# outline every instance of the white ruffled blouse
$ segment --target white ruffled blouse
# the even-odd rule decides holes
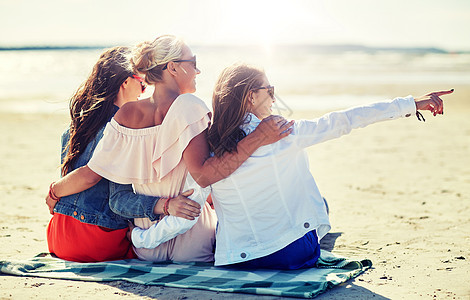
[[[191,140],[208,128],[210,121],[210,111],[202,100],[191,94],[184,94],[176,98],[167,113],[162,123],[152,127],[140,129],[133,129],[125,127],[117,123],[114,118],[107,124],[102,138],[87,166],[98,174],[112,181],[123,184],[132,183],[136,193],[155,196],[174,197],[182,192],[188,170],[182,159],[183,152]],[[146,218],[134,219],[136,225],[142,228],[148,228],[154,223]]]

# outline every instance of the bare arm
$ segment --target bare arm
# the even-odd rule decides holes
[[[292,131],[291,127],[294,121],[288,122],[283,118],[278,116],[270,116],[262,121],[257,128],[238,143],[236,152],[230,153],[226,152],[222,157],[209,157],[209,147],[206,137],[207,133],[206,131],[193,138],[183,153],[183,158],[191,175],[200,186],[205,187],[229,176],[260,147],[266,145],[276,142],[290,134]]]
[[[56,196],[62,197],[81,192],[93,186],[99,182],[103,178],[97,174],[93,171],[87,166],[83,166],[71,172],[54,183],[52,187]]]
[[[59,199],[62,197],[74,194],[85,190],[93,186],[99,182],[102,177],[94,172],[86,166],[84,166],[75,170],[63,177],[59,180],[51,184],[49,193],[46,197],[46,203],[49,209],[50,214],[55,214],[53,210]],[[54,197],[55,198],[51,198],[51,192]]]

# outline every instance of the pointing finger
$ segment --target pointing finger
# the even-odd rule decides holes
[[[450,89],[452,90],[442,91],[429,93],[427,96],[431,96],[433,95],[440,96],[450,94],[454,92],[454,89]]]

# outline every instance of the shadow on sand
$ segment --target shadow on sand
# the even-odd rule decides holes
[[[193,299],[197,300],[208,299],[216,300],[223,299],[250,300],[256,300],[295,299],[293,298],[285,298],[281,297],[234,293],[217,292],[201,290],[154,286],[148,286],[122,281],[117,281],[104,284],[115,287],[123,291],[114,293],[120,296],[128,296],[135,295],[143,297],[147,299],[170,300],[177,299]],[[371,291],[363,287],[355,285],[355,279],[335,287],[314,298],[319,300],[340,299],[360,299],[389,300],[390,298],[385,297]]]
[[[369,299],[380,300],[387,300],[392,299],[380,295],[371,291],[366,288],[359,286],[355,285],[355,280],[351,280],[341,285],[337,286],[330,290],[314,298],[319,300],[340,299],[358,299],[365,300]]]
[[[326,250],[331,252],[334,248],[336,241],[336,239],[342,235],[342,232],[330,232],[323,237],[320,243],[320,245],[321,249]]]

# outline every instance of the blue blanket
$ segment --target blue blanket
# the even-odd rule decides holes
[[[7,274],[21,276],[29,276],[62,279],[99,282],[120,280],[147,285],[151,285],[209,290],[223,292],[230,292],[305,298],[312,298],[326,291],[331,288],[359,275],[372,265],[371,261],[366,259],[359,261],[336,256],[327,251],[323,250],[315,268],[288,271],[268,270],[243,270],[224,267],[216,267],[208,263],[154,263],[142,261],[136,259],[94,263],[79,263],[71,262],[52,257],[48,254],[43,254],[29,260],[7,261],[0,261],[0,272]]]

